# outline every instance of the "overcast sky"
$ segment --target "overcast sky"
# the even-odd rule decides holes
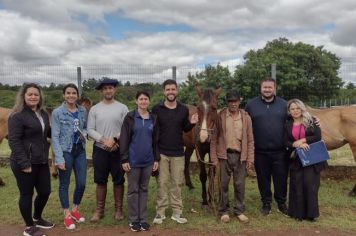
[[[356,0],[340,0],[336,1],[322,0],[309,1],[303,0],[255,0],[181,0],[177,1],[169,0],[49,0],[0,0],[0,65],[8,65],[14,63],[66,64],[73,65],[96,64],[140,64],[175,65],[179,67],[201,65],[220,61],[229,64],[240,63],[242,57],[248,50],[262,48],[268,41],[281,37],[285,37],[294,42],[301,41],[317,46],[324,45],[326,49],[341,57],[344,63],[356,63]],[[350,70],[356,70],[355,66]]]

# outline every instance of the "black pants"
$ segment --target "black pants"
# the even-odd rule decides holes
[[[260,194],[261,196],[261,200],[263,204],[269,204],[272,202],[271,179],[273,179],[274,191],[274,197],[278,205],[285,204],[286,200],[287,190],[288,166],[289,162],[285,152],[282,151],[280,152],[261,153],[257,152],[255,154],[255,166]]]
[[[311,218],[315,218],[319,217],[318,194],[320,183],[320,171],[318,171],[312,166],[305,167],[301,167],[298,169],[291,169],[290,172],[289,205],[288,212],[291,217],[296,218],[302,219]]]
[[[49,165],[47,164],[32,164],[32,173],[27,173],[23,172],[17,164],[13,161],[11,161],[11,168],[15,176],[20,194],[19,205],[20,211],[25,222],[27,227],[34,225],[33,218],[38,219],[42,218],[42,213],[45,206],[48,200],[51,191]],[[37,195],[34,201],[34,213],[32,218],[32,200],[34,192],[34,189],[36,189]]]
[[[124,172],[121,167],[120,158],[120,152],[121,151],[117,150],[113,152],[109,152],[98,147],[94,145],[93,148],[93,154],[94,180],[95,183],[101,185],[106,185],[108,180],[109,173],[111,174],[114,185],[124,185]]]

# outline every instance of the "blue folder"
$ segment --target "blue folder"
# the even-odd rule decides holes
[[[307,151],[305,151],[301,148],[297,148],[296,150],[299,158],[303,166],[303,167],[308,166],[325,161],[329,159],[330,159],[326,146],[323,140],[316,142],[309,145],[310,149]]]

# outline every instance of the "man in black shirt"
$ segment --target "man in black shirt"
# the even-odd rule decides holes
[[[158,176],[157,203],[156,209],[157,213],[153,223],[157,224],[161,224],[165,218],[165,211],[169,204],[169,197],[173,213],[171,219],[179,223],[186,223],[187,219],[183,217],[182,212],[183,207],[181,195],[181,188],[184,182],[184,146],[182,132],[187,132],[191,130],[198,121],[198,114],[193,114],[189,121],[189,111],[187,107],[181,103],[177,102],[176,98],[178,94],[177,81],[169,79],[164,82],[163,85],[165,101],[155,105],[152,112],[158,116],[159,136],[159,141],[158,143],[161,159],[159,163],[160,168],[160,172]]]

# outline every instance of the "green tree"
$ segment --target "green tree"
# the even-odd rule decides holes
[[[306,101],[316,99],[327,99],[337,94],[343,83],[340,77],[338,77],[338,71],[341,63],[339,58],[334,54],[326,50],[321,46],[316,47],[312,45],[306,44],[301,42],[293,43],[284,38],[280,38],[266,43],[264,48],[256,50],[251,50],[244,55],[245,63],[236,67],[234,74],[234,78],[241,89],[243,96],[250,98],[255,96],[259,93],[260,81],[265,77],[271,75],[271,64],[276,62],[277,68],[277,94],[287,99],[297,97]]]
[[[95,88],[98,82],[95,78],[91,78],[87,80],[84,80],[82,83],[83,90],[86,91],[95,90]]]
[[[346,85],[346,89],[355,89],[355,84],[351,82],[350,82]]]
[[[180,87],[180,91],[179,95],[182,102],[188,104],[196,105],[197,99],[196,93],[195,91],[195,87],[198,86],[202,88],[211,88],[213,89],[222,87],[225,91],[233,87],[237,86],[228,68],[219,64],[215,66],[211,65],[206,65],[204,70],[200,72],[195,73],[194,75],[190,73],[188,74],[187,81],[183,82]],[[224,100],[222,98],[224,94],[221,95],[219,100],[219,104],[222,105],[224,104]]]

